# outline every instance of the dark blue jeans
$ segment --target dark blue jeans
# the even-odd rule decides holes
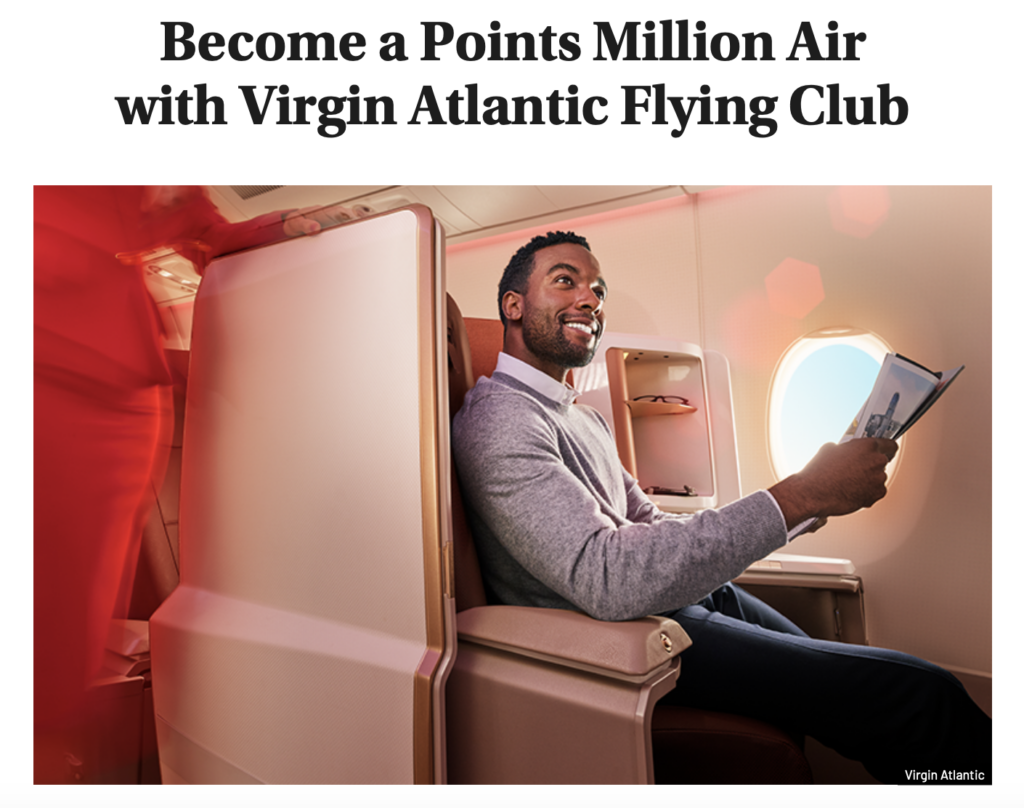
[[[730,583],[699,603],[665,615],[679,622],[693,640],[693,645],[681,654],[681,674],[675,690],[664,698],[666,702],[756,718],[799,734],[811,736],[849,758],[861,761],[874,778],[886,783],[933,782],[937,784],[974,783],[991,784],[991,721],[967,694],[960,682],[944,669],[903,653],[883,649],[812,639],[779,613]]]

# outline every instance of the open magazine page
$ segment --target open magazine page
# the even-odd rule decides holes
[[[922,407],[934,400],[933,395],[942,380],[942,376],[896,354],[891,353],[886,355],[872,391],[865,405],[854,420],[843,439],[866,437],[897,438],[917,418]]]

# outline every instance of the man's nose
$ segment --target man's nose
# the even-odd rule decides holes
[[[600,310],[603,301],[592,288],[588,288],[577,300],[577,306],[582,309],[586,309],[595,313]]]

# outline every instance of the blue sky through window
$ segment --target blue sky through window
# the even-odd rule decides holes
[[[786,463],[791,471],[798,471],[812,458],[823,443],[838,441],[870,393],[881,364],[862,349],[843,344],[822,347],[804,359],[795,371],[786,389],[781,412],[781,435]]]

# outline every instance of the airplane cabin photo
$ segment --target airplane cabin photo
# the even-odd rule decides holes
[[[848,513],[811,518],[773,551],[734,561],[721,581],[758,598],[815,641],[905,654],[949,672],[987,721],[992,717],[992,189],[972,186],[220,186],[136,193],[146,210],[169,210],[190,193],[224,239],[183,237],[129,245],[109,259],[139,291],[110,316],[85,311],[93,298],[47,291],[40,263],[74,208],[58,188],[36,188],[37,448],[44,439],[40,389],[71,390],[97,412],[108,383],[155,391],[129,405],[161,410],[141,500],[127,507],[116,571],[58,570],[83,589],[41,589],[40,547],[73,546],[73,535],[44,540],[39,510],[57,481],[40,458],[36,473],[36,782],[98,784],[879,784],[878,769],[849,758],[844,745],[762,717],[757,658],[743,677],[743,708],[718,710],[679,692],[703,635],[660,613],[589,615],[588,600],[553,609],[509,599],[493,575],[505,558],[481,543],[480,485],[452,448],[455,415],[485,399],[509,371],[508,301],[576,300],[576,332],[562,341],[590,344],[591,355],[568,370],[567,419],[586,415],[641,498],[664,519],[712,524],[807,472],[860,419],[903,420],[899,390],[876,412],[860,412],[889,353],[911,360],[925,378],[964,366],[927,412],[899,437],[884,471],[884,498]],[[571,265],[568,280],[498,295],[503,271],[521,247],[550,233],[574,233],[587,241],[545,248],[593,262],[593,270]],[[75,643],[85,674],[40,672],[39,642],[55,608],[70,609],[76,596],[94,647]],[[152,380],[132,382],[122,360],[100,359],[105,317],[153,317]],[[991,768],[908,759],[899,779],[912,784],[992,783]],[[41,723],[40,688],[71,691],[84,674],[89,682],[71,717]],[[75,244],[100,243],[101,210],[76,218]],[[75,327],[51,333],[46,305],[59,298]],[[511,424],[497,436],[512,459],[530,457]],[[82,462],[102,479],[118,458],[102,454]],[[62,268],[61,284],[93,283],[85,261],[78,276]],[[843,705],[849,695],[823,684],[821,698]],[[653,582],[664,569],[626,572]],[[111,430],[130,421],[97,414]],[[85,366],[103,368],[99,382],[85,378]],[[558,511],[536,497],[534,514]],[[587,576],[582,559],[569,577]]]

